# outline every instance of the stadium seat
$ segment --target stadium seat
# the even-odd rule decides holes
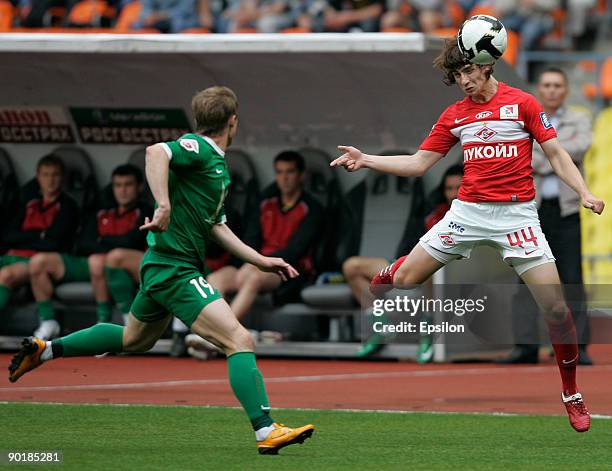
[[[115,31],[120,32],[127,32],[133,29],[134,24],[139,20],[142,8],[142,2],[135,0],[128,3],[120,10],[115,27]]]
[[[600,79],[601,93],[602,97],[608,100],[612,99],[612,58],[608,58],[604,63],[601,70]]]
[[[546,49],[567,49],[571,48],[572,44],[571,38],[567,32],[566,23],[567,25],[567,11],[562,8],[555,8],[550,14],[554,22],[552,31],[542,38],[540,42],[540,47]]]
[[[8,226],[7,222],[12,218],[16,211],[19,198],[19,191],[17,178],[10,158],[8,154],[4,149],[0,148],[0,220],[5,221],[0,228],[0,237]]]
[[[66,163],[67,173],[66,190],[77,201],[83,212],[95,209],[98,204],[98,186],[91,158],[88,153],[79,147],[67,146],[63,146],[53,150],[53,153],[59,156]]]
[[[520,43],[520,35],[513,31],[507,30],[507,48],[502,57],[506,62],[513,66],[516,66],[519,51]]]
[[[458,28],[462,25],[466,18],[465,12],[458,2],[447,2],[447,9],[448,15],[452,22],[453,27]]]
[[[93,288],[90,282],[69,282],[60,284],[55,287],[55,295],[61,302],[73,305],[76,304],[87,304],[91,305],[95,304],[95,300]]]
[[[116,9],[108,5],[105,1],[99,0],[84,0],[77,3],[71,10],[68,16],[68,24],[72,26],[76,26],[80,27],[89,26],[93,27],[108,26],[116,14]]]
[[[608,58],[603,62],[598,79],[599,84],[587,83],[583,85],[582,90],[585,96],[591,99],[602,98],[605,100],[612,100],[612,58]]]
[[[143,199],[153,205],[154,201],[154,198],[150,189],[148,183],[146,179],[145,168],[145,148],[141,148],[132,152],[129,157],[127,163],[134,165],[140,169],[143,173],[144,182],[145,186],[143,193]]]
[[[596,84],[592,83],[586,83],[582,85],[582,92],[585,97],[590,99],[594,99],[597,98],[598,93],[598,89]]]
[[[424,199],[422,179],[413,177],[405,178],[370,172],[363,181],[355,186],[347,194],[339,225],[342,229],[342,237],[336,249],[336,264],[340,265],[351,256],[357,255],[390,259],[394,258],[399,246],[413,246],[424,231]],[[347,284],[327,284],[321,282],[302,291],[302,297],[306,305],[325,309],[354,308],[356,303]]]
[[[226,153],[226,159],[229,169],[232,182],[230,192],[226,201],[226,205],[234,208],[241,218],[245,217],[258,203],[259,195],[259,182],[252,157],[246,152],[239,149],[229,149]]]
[[[329,154],[321,150],[309,147],[303,147],[297,151],[305,158],[306,172],[305,189],[319,201],[323,207],[325,212],[324,227],[322,231],[322,238],[318,241],[314,258],[316,272],[339,270],[340,266],[334,263],[336,247],[342,230],[339,224],[339,215],[342,196],[337,172],[332,169],[329,165],[332,159]]]
[[[47,26],[59,25],[63,24],[66,17],[67,11],[66,7],[58,6],[52,6],[47,10],[49,17],[48,21]]]
[[[0,30],[5,31],[3,30],[8,30],[12,27],[13,23],[14,13],[14,7],[10,2],[5,0],[0,0]]]

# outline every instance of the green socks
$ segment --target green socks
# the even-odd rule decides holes
[[[55,311],[51,300],[37,302],[39,317],[41,321],[51,320],[55,319]]]
[[[97,316],[98,322],[103,323],[110,323],[112,316],[112,303],[109,301],[104,301],[102,302],[97,302]]]
[[[227,359],[229,374],[229,380],[233,391],[251,421],[254,430],[272,425],[273,421],[269,414],[270,410],[269,403],[262,376],[256,365],[255,356],[253,352],[239,352],[230,355]]]
[[[89,328],[75,332],[67,336],[52,341],[53,358],[65,357],[84,356],[90,356],[102,354],[107,352],[114,353],[119,353],[123,351],[123,327],[113,324],[97,324]]]
[[[106,282],[110,292],[120,312],[124,314],[129,313],[132,301],[133,301],[134,283],[133,279],[126,270],[115,268],[105,267],[105,272]]]
[[[12,293],[11,289],[4,285],[0,285],[0,311],[2,311],[5,307],[7,305]]]

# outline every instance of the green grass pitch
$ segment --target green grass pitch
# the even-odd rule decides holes
[[[5,469],[120,470],[212,470],[218,471],[281,470],[287,471],[308,470],[338,471],[432,469],[610,469],[612,461],[612,420],[593,419],[591,432],[583,434],[574,433],[565,417],[472,415],[415,413],[405,414],[368,412],[274,410],[274,419],[291,425],[300,425],[310,422],[318,426],[314,436],[303,444],[284,448],[278,456],[258,456],[253,435],[244,413],[240,409],[169,406],[63,405],[48,404],[4,403],[0,405],[0,451],[62,449],[64,464],[9,467]]]

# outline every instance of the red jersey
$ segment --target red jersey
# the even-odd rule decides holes
[[[27,202],[25,210],[25,216],[21,228],[22,231],[45,231],[52,225],[60,210],[60,202],[56,200],[50,203],[45,203],[43,199],[33,199]],[[10,249],[6,254],[23,257],[31,257],[37,253],[37,250],[27,249]]]
[[[516,202],[532,200],[535,196],[531,166],[533,139],[540,143],[556,137],[556,133],[538,101],[532,95],[499,81],[497,93],[486,103],[474,103],[469,96],[451,105],[444,111],[419,149],[445,154],[460,140],[463,150],[464,174],[458,196],[458,200],[470,202]]]
[[[261,253],[266,256],[274,256],[288,245],[290,240],[299,229],[306,218],[310,209],[308,205],[305,201],[301,200],[287,211],[283,211],[281,207],[280,197],[276,196],[263,200],[260,205],[260,220],[262,236],[262,240]],[[298,263],[299,270],[309,272],[312,270],[312,260],[310,254],[301,257]]]

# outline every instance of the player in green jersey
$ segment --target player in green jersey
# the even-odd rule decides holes
[[[308,425],[294,429],[273,422],[262,376],[256,365],[252,338],[246,329],[239,323],[228,305],[215,288],[206,281],[206,271],[203,263],[207,240],[212,239],[234,255],[266,272],[276,273],[284,280],[298,276],[298,272],[281,258],[265,257],[242,242],[226,225],[223,204],[231,182],[223,154],[236,134],[238,101],[234,92],[225,87],[211,87],[196,94],[191,102],[197,133],[183,135],[178,141],[154,144],[146,149],[146,177],[156,201],[156,208],[151,221],[147,218],[141,229],[150,231],[147,237],[149,248],[143,259],[140,271],[141,287],[133,303],[126,327],[102,323],[49,342],[32,337],[24,339],[22,348],[14,357],[9,368],[9,380],[14,383],[24,374],[46,361],[61,357],[88,356],[111,352],[141,352],[149,350],[164,332],[174,314],[196,333],[220,347],[227,356],[230,385],[252,423],[259,452],[263,454],[275,454],[284,446],[302,442],[313,434],[314,426]]]

